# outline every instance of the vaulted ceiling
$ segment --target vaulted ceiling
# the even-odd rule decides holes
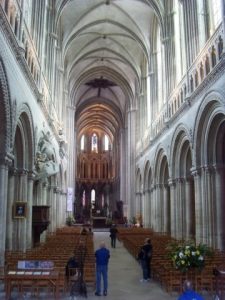
[[[63,62],[71,103],[76,106],[76,122],[82,130],[91,126],[108,126],[108,130],[113,134],[124,124],[125,114],[128,109],[135,108],[136,94],[140,93],[141,83],[141,66],[149,62],[151,25],[156,17],[160,21],[161,0],[56,0],[57,18],[57,31],[60,38],[63,56]],[[101,104],[101,114],[96,114],[96,107]],[[111,110],[112,120],[108,117]],[[100,121],[96,123],[97,118]]]

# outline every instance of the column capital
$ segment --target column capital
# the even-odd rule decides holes
[[[54,186],[53,189],[53,193],[58,194],[61,192],[60,188],[56,186]]]
[[[156,183],[155,186],[155,188],[159,188],[159,189],[163,188],[164,184],[160,183]]]
[[[16,168],[12,166],[10,166],[9,169],[9,175],[14,176],[18,175],[17,174],[17,170],[18,172],[17,168]]]
[[[220,172],[224,172],[225,168],[225,165],[223,164],[214,164],[213,166],[212,164],[212,169],[213,167],[214,171],[219,173]]]
[[[8,167],[11,166],[12,162],[12,161],[14,158],[14,157],[11,153],[7,153],[5,154],[0,154],[0,165],[4,165]]]
[[[67,108],[74,111],[76,110],[76,106],[71,105],[67,105]]]
[[[205,173],[209,174],[215,172],[215,167],[212,165],[206,165],[202,167],[202,169]]]
[[[30,170],[32,171],[28,171],[28,178],[29,180],[33,180],[34,181],[36,177],[37,173],[35,170]]]
[[[42,182],[42,184],[43,188],[47,188],[48,187],[48,183],[49,182],[46,181]]]
[[[62,195],[67,195],[67,191],[62,189],[60,191],[61,196]]]
[[[128,115],[129,114],[134,113],[137,111],[137,108],[131,108],[127,110]]]
[[[175,179],[171,178],[169,178],[168,181],[168,185],[171,186],[175,186],[176,184],[176,183]]]
[[[191,175],[195,177],[202,175],[201,174],[201,168],[191,168],[190,171],[191,171]]]
[[[186,180],[182,177],[179,177],[175,179],[176,183],[182,183]]]
[[[28,170],[24,168],[19,168],[21,169],[17,169],[17,171],[18,175],[23,176],[27,175],[28,174]]]

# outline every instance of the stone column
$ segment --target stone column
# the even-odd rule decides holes
[[[139,193],[136,193],[135,202],[133,206],[133,215],[130,217],[136,217],[137,213],[138,213],[139,201]]]
[[[33,196],[33,186],[35,178],[35,174],[33,172],[29,172],[28,175],[28,181],[27,200],[27,206],[26,227],[26,249],[31,249],[32,247],[32,214]]]
[[[26,218],[22,219],[18,219],[17,222],[18,232],[17,230],[18,236],[17,234],[18,244],[18,250],[22,250],[24,253],[26,250],[26,240],[27,236],[26,235],[27,231],[27,227]],[[27,193],[28,187],[27,180],[28,174],[27,170],[23,169],[22,169],[18,171],[19,179],[18,177],[19,188],[19,196],[18,200],[23,202],[27,202]]]
[[[146,227],[151,227],[151,222],[150,224],[151,218],[151,192],[149,188],[146,192],[146,201],[147,205],[145,206],[147,206],[146,211]]]
[[[156,197],[157,199],[156,194],[156,185],[154,185],[154,187],[152,189],[152,226],[153,230],[157,231],[156,216],[156,201],[157,201]]]
[[[47,193],[48,183],[47,178],[46,180],[42,182],[42,194],[41,205],[47,205],[48,201],[47,203]],[[39,203],[38,205],[40,205]]]
[[[149,196],[150,208],[149,215],[150,213],[149,218],[149,223],[151,228],[153,228],[153,223],[154,225],[153,220],[153,199],[154,189],[152,186],[149,192]]]
[[[64,199],[63,195],[63,191],[64,190],[60,189],[58,195],[58,217],[57,228],[60,228],[62,226],[63,218],[63,214],[64,210],[63,203]]]
[[[213,188],[213,186],[211,183],[211,167],[209,166],[205,166],[204,169],[204,188],[203,188],[205,192],[204,195],[204,203],[202,203],[204,208],[204,210],[203,221],[205,225],[205,229],[203,238],[203,242],[209,245],[213,245],[211,244],[212,240],[212,228],[213,210],[211,204],[212,199],[211,198],[211,192]]]
[[[42,196],[41,203],[39,204],[38,202],[38,205],[49,205],[48,203],[49,203],[48,190],[48,182],[47,178],[41,183],[42,187],[42,194],[41,192]],[[45,242],[46,236],[46,231],[44,231],[40,236],[40,243]],[[50,211],[49,212],[50,214]]]
[[[160,231],[161,217],[160,211],[161,207],[161,205],[160,201],[161,201],[160,195],[161,183],[160,185],[159,183],[155,185],[155,229],[158,233]]]
[[[222,17],[223,27],[223,31],[224,35],[223,40],[225,40],[225,0],[220,0],[222,4],[221,7],[222,5]]]
[[[176,237],[176,229],[177,225],[176,214],[176,205],[175,192],[176,184],[174,180],[175,179],[170,178],[168,181],[168,182],[170,189],[170,209],[171,227],[171,235],[172,237]]]
[[[196,2],[198,9],[198,18],[199,36],[199,47],[201,50],[204,46],[207,40],[209,35],[208,30],[208,24],[207,26],[208,18],[208,13],[207,8],[206,1],[198,1]]]
[[[107,216],[108,216],[110,212],[109,213],[110,203],[109,198],[110,186],[107,184],[106,188],[105,186],[106,196],[106,200],[105,200],[107,204]],[[112,215],[111,213],[110,215]]]
[[[184,232],[184,224],[185,222],[184,217],[185,213],[184,196],[184,179],[182,178],[177,178],[176,181],[177,181],[176,188],[176,192],[177,200],[176,198],[177,212],[177,217],[176,215],[177,223],[177,237],[180,238],[184,238],[185,233]]]
[[[8,190],[7,209],[7,223],[6,242],[6,249],[8,250],[12,250],[13,248],[13,240],[12,236],[13,232],[13,221],[12,216],[13,208],[13,204],[15,200],[15,179],[17,171],[15,168],[10,168],[9,172],[8,183]]]
[[[202,217],[203,217],[202,212],[202,202],[201,183],[201,174],[200,169],[191,169],[191,173],[194,177],[195,195],[195,221],[196,231],[195,229],[196,235],[196,241],[197,243],[201,243],[203,238],[202,237],[202,228],[203,224]]]
[[[148,216],[149,212],[148,205],[148,192],[149,191],[145,190],[143,192],[143,214],[142,212],[143,219],[143,223],[144,227],[148,227]]]
[[[169,217],[170,219],[169,212],[169,205],[168,190],[167,191],[168,186],[166,185],[164,185],[163,188],[163,192],[164,210],[163,208],[164,212],[164,215],[162,216],[163,224],[163,232],[164,232],[168,233],[169,231],[169,220],[170,222]]]
[[[134,216],[135,212],[135,159],[135,154],[136,150],[135,139],[135,124],[136,110],[132,109],[134,110],[129,110],[127,113],[127,133],[126,154],[127,152],[126,159],[126,201],[128,205],[128,218]]]
[[[225,250],[225,207],[224,194],[225,190],[224,186],[225,170],[224,166],[215,165],[215,186],[214,203],[216,206],[216,216],[215,227],[216,225],[215,232],[215,243],[216,248],[223,250]]]
[[[75,175],[76,161],[75,156],[76,158],[76,134],[74,120],[75,122],[75,107],[73,106],[67,106],[67,140],[69,141],[68,146],[68,160],[69,162],[67,172],[67,181],[68,187],[74,188],[73,189],[73,195],[75,195]]]
[[[11,160],[7,157],[1,157],[0,160],[0,200],[1,198],[0,205],[0,242],[1,240],[0,247],[0,272],[1,274],[4,269],[5,259],[5,251],[6,231],[6,227],[7,197],[8,177],[8,167],[11,162]]]
[[[55,220],[54,218],[55,204],[53,191],[54,187],[53,185],[49,185],[48,188],[48,200],[47,204],[49,207],[49,217],[50,223],[48,227],[48,232],[52,233],[54,230],[54,226]]]
[[[120,198],[123,202],[124,206],[123,205],[124,212],[124,216],[126,216],[127,218],[128,210],[127,204],[128,206],[128,200],[126,196],[126,156],[125,137],[125,133],[124,129],[120,129],[120,169]]]
[[[60,195],[61,189],[60,191],[59,187],[56,187],[55,191],[56,197],[56,219],[55,230],[60,227],[61,211],[62,211],[61,204],[61,193]]]
[[[191,0],[180,0],[183,4],[184,19],[185,35],[185,39],[187,47],[186,53],[187,59],[187,68],[191,65],[195,58],[199,50],[199,35],[198,24],[197,19],[198,21],[197,14],[197,2],[199,1]]]
[[[51,190],[52,197],[51,195],[52,201],[52,220],[51,218],[52,226],[52,232],[55,232],[57,227],[57,210],[58,212],[57,202],[58,188],[57,186],[53,186]]]
[[[67,199],[67,195],[66,190],[62,190],[61,195],[61,201],[60,199],[61,205],[61,214],[60,225],[64,225],[65,224],[66,214]]]
[[[139,198],[139,208],[138,209],[140,217],[143,218],[143,212],[144,214],[143,208],[144,210],[143,199],[143,195],[140,191]]]
[[[185,183],[185,203],[186,201],[185,210],[185,218],[186,222],[185,231],[185,238],[188,239],[194,238],[191,234],[192,225],[192,221],[193,209],[194,209],[191,204],[192,204],[191,193],[191,184],[190,180],[187,179],[189,178],[186,178]]]

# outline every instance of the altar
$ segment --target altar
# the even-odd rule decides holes
[[[106,217],[102,217],[98,216],[100,217],[92,217],[93,228],[105,228],[106,226]]]

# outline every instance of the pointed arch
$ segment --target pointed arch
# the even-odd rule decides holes
[[[0,148],[0,155],[2,156],[4,155],[11,150],[11,133],[12,135],[11,126],[12,122],[11,118],[11,114],[10,103],[11,103],[10,94],[8,83],[8,81],[5,68],[1,56],[0,58],[0,107],[1,105],[0,114],[0,124],[4,125],[5,126],[0,126],[0,141],[1,139]]]

